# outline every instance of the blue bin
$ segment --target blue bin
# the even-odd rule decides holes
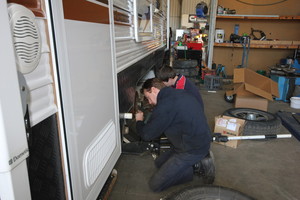
[[[289,102],[288,98],[287,100],[286,97],[288,92],[289,86],[289,80],[288,78],[283,76],[271,75],[271,79],[276,82],[278,83],[279,97],[274,99],[277,100],[281,100],[285,102]]]

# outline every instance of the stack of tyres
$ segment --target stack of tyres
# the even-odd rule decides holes
[[[198,76],[199,72],[198,64],[197,60],[174,60],[173,67],[176,72],[190,78],[194,78]]]

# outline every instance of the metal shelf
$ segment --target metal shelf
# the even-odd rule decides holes
[[[272,41],[271,41],[267,43],[263,43],[263,40],[262,43],[256,43],[254,44],[250,43],[250,48],[263,49],[296,49],[300,46],[300,42],[298,40],[297,43],[293,44],[293,41],[290,41],[290,44],[286,44],[272,43]],[[214,43],[214,46],[216,47],[220,47],[237,48],[242,48],[243,46],[241,44],[237,43]]]
[[[239,15],[233,14],[235,15],[224,14],[220,14],[215,17],[218,19],[230,19],[253,20],[300,20],[300,16],[288,16],[270,15]]]

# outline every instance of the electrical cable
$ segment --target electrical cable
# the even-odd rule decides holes
[[[238,2],[249,5],[256,6],[269,6],[274,5],[285,2],[285,1],[289,1],[287,0],[281,0],[277,2],[266,4],[254,4],[250,3],[240,0],[235,0]]]

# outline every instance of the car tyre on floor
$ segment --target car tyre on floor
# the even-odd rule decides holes
[[[224,115],[246,120],[245,127],[244,125],[243,135],[260,135],[277,134],[280,132],[281,126],[281,120],[275,115],[271,113],[264,111],[256,109],[248,108],[233,108],[225,111],[223,114]]]

